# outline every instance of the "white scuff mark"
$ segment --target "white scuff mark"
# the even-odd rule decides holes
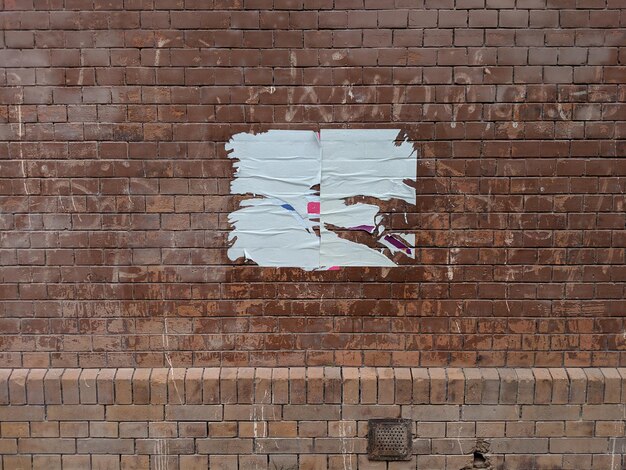
[[[20,75],[14,72],[6,72],[7,79],[8,78],[14,79],[13,80],[17,83],[21,83],[21,80],[22,82]],[[11,85],[13,85],[12,83]],[[23,103],[23,100],[22,101]]]
[[[72,179],[71,183],[72,189],[76,189],[81,191],[85,194],[94,194],[85,186],[75,182],[76,181]]]
[[[451,248],[450,250],[448,267],[447,268],[447,277],[449,281],[453,281],[454,277],[454,270],[452,266],[450,266],[456,264],[457,260],[457,257],[461,249],[457,248]]]
[[[477,50],[475,56],[475,60],[472,62],[477,65],[483,62],[484,54],[482,49],[478,49],[480,50]]]
[[[424,92],[423,115],[425,116],[427,115],[432,101],[433,96],[433,91],[432,87],[428,85],[424,87]]]
[[[256,438],[261,437],[265,437],[265,430],[266,426],[265,417],[265,403],[272,402],[269,400],[269,390],[266,389],[264,392],[263,398],[259,404],[253,403],[251,406],[251,414],[250,418],[253,423],[253,437]],[[262,435],[259,431],[259,420],[263,426],[261,427]],[[260,413],[257,411],[260,410]]]
[[[166,470],[169,468],[168,463],[168,443],[166,439],[162,438],[158,438],[156,441],[155,451],[156,455],[156,466],[157,470]]]
[[[385,229],[381,224],[380,208],[376,205],[361,203],[347,204],[348,199],[361,196],[384,200],[399,199],[415,205],[415,189],[404,182],[416,179],[416,156],[412,144],[396,141],[399,130],[394,129],[370,130],[322,130],[320,135],[312,131],[293,131],[273,130],[259,135],[235,134],[226,146],[230,158],[235,159],[235,178],[231,184],[231,193],[253,197],[240,202],[238,209],[229,215],[229,221],[234,228],[229,236],[230,246],[227,254],[232,261],[242,257],[254,261],[261,266],[298,267],[305,269],[323,269],[335,266],[396,266],[383,252],[390,244],[397,248],[395,240],[371,240],[381,248],[375,248],[340,237],[335,229],[383,234]],[[415,242],[415,235],[400,234],[412,246]],[[320,184],[320,194],[313,188]]]
[[[20,103],[18,106],[17,104],[18,125],[18,135],[20,140],[23,138],[24,134],[23,122],[22,115],[22,106]],[[22,155],[21,144],[20,147],[20,158]]]
[[[341,449],[343,468],[345,470],[352,470],[352,465],[351,454],[349,454],[347,443],[347,436],[346,423],[342,420],[339,424],[339,434],[341,445]],[[353,448],[349,450],[352,452]]]
[[[167,322],[166,311],[163,312],[164,318],[164,327],[162,337],[163,344],[164,350],[164,355],[167,363],[169,367],[168,375],[171,379],[173,386],[180,404],[184,403],[176,382],[174,375],[174,370],[173,365],[170,354],[169,337]],[[162,300],[164,299],[163,288],[161,287]]]
[[[461,432],[461,427],[457,428],[457,434],[456,439],[459,446],[459,448],[461,455],[464,455],[465,453],[463,449],[463,448],[460,436]]]
[[[170,42],[170,40],[168,39],[161,38],[157,40],[157,48],[155,54],[155,67],[158,67],[160,63],[161,49],[162,48]],[[199,40],[202,42],[204,41]]]
[[[455,83],[460,84],[471,84],[472,82],[470,75],[464,72],[456,72],[455,75]]]
[[[506,245],[511,246],[514,241],[514,236],[512,232],[508,231],[506,234],[505,239],[504,241]]]
[[[450,253],[450,264],[456,264],[457,259],[459,252],[460,254],[460,249],[455,247],[456,248],[451,248]]]
[[[444,108],[445,110],[450,112],[451,117],[451,121],[450,125],[452,129],[456,127],[457,115],[458,110],[455,106],[454,104],[444,104]]]
[[[336,52],[332,54],[332,59],[336,61],[338,61],[342,60],[345,56],[340,52]]]
[[[77,83],[78,86],[82,86],[84,81],[84,58],[82,50],[82,48],[79,52],[79,59],[80,63],[79,72],[78,76]]]
[[[296,114],[296,109],[293,104],[294,89],[293,85],[287,88],[287,109],[285,113],[285,120],[288,122],[292,122]]]
[[[30,207],[30,194],[27,182],[27,174],[23,152],[23,145],[22,141],[25,134],[22,111],[22,105],[24,101],[24,89],[21,87],[20,100],[20,104],[17,105],[18,131],[18,137],[20,142],[18,143],[19,153],[20,167],[22,175],[23,190],[27,198],[27,206]],[[27,214],[28,228],[29,231],[33,229],[32,224],[31,215]],[[16,74],[14,74],[18,82],[22,79]]]
[[[616,468],[615,466],[616,450],[616,445],[617,441],[614,437],[612,440],[611,455],[611,460],[610,469],[612,470]]]
[[[247,104],[253,104],[258,103],[258,99],[259,95],[263,90],[255,90],[254,88],[250,88],[248,94],[249,95],[245,102]],[[249,110],[253,112],[254,107]]]
[[[287,90],[287,109],[285,113],[285,120],[288,122],[292,122],[296,114],[297,110],[294,105],[294,87],[296,83],[297,73],[297,59],[296,55],[294,51],[290,51],[289,60],[290,68],[289,70],[291,81],[290,85]]]
[[[392,107],[393,121],[399,121],[401,120],[403,104],[406,99],[404,89],[401,90],[399,87],[394,87],[393,92],[392,101],[393,109]],[[402,97],[399,96],[402,91]]]

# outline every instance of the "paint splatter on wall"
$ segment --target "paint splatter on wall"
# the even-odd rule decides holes
[[[258,135],[242,133],[234,135],[226,146],[230,158],[234,159],[235,177],[231,184],[231,194],[249,195],[229,217],[233,229],[229,236],[230,247],[227,254],[232,261],[241,258],[253,261],[260,266],[283,267],[299,267],[305,269],[330,269],[341,266],[396,266],[391,257],[397,252],[414,258],[415,235],[391,232],[384,227],[379,205],[361,202],[349,203],[351,199],[361,196],[380,201],[400,200],[415,204],[415,189],[405,183],[416,178],[416,155],[411,143],[395,140],[400,131],[396,129],[366,129],[354,130],[334,129],[321,132],[274,130]],[[356,231],[368,234],[371,241],[367,244],[347,239],[341,233]]]

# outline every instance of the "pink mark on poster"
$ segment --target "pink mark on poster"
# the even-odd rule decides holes
[[[320,214],[320,202],[308,202],[307,209],[308,213],[311,214]]]

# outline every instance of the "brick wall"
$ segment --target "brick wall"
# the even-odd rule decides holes
[[[453,368],[314,368],[65,369],[0,370],[0,452],[5,470],[63,469],[154,470],[280,470],[391,470],[528,469],[620,470],[626,446],[623,417],[626,410],[626,369],[606,368],[469,369]],[[412,461],[387,464],[366,459],[368,418],[408,418],[414,434]]]
[[[2,364],[11,367],[316,366],[619,366],[624,364],[625,199],[626,71],[626,5],[623,0],[92,0],[0,0],[0,229]],[[222,144],[234,133],[271,129],[315,129],[342,126],[403,129],[419,150],[416,206],[409,213],[390,216],[392,228],[417,233],[418,257],[395,269],[368,268],[323,272],[263,268],[230,262],[226,256],[227,214],[237,203],[228,195],[232,169]]]

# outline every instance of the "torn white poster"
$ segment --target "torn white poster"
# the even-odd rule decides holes
[[[405,141],[396,146],[396,140],[399,130],[390,129],[378,130],[351,130],[334,129],[321,131],[322,160],[321,167],[320,208],[321,233],[320,254],[320,266],[395,266],[395,263],[379,250],[339,237],[337,233],[330,230],[329,225],[354,231],[373,223],[372,232],[378,224],[376,218],[379,208],[370,204],[360,204],[346,205],[345,199],[357,196],[367,196],[382,200],[400,199],[415,204],[415,189],[405,184],[404,180],[415,180],[417,165],[413,146]],[[359,221],[354,214],[363,216]],[[370,213],[366,215],[361,214],[369,209]]]
[[[235,177],[231,184],[231,193],[251,196],[240,203],[240,208],[228,216],[233,229],[229,236],[230,247],[227,254],[232,261],[241,258],[253,261],[260,266],[299,267],[306,269],[328,269],[341,266],[396,266],[390,257],[399,252],[414,258],[414,235],[388,233],[382,223],[379,206],[365,203],[346,204],[346,199],[361,196],[387,201],[394,199],[415,204],[415,189],[404,182],[416,179],[416,155],[410,143],[396,141],[397,129],[373,130],[321,130],[321,136],[312,131],[292,131],[274,130],[261,134],[236,134],[226,146],[230,158],[235,159]],[[340,237],[342,231],[361,231],[371,236],[370,246]]]
[[[235,159],[235,178],[231,184],[231,194],[249,194],[253,198],[242,201],[240,209],[229,215],[229,222],[235,227],[228,237],[232,244],[228,251],[229,258],[233,260],[243,257],[256,262],[260,266],[300,267],[310,269],[319,268],[319,238],[313,228],[319,223],[311,221],[308,215],[308,204],[320,200],[312,188],[320,182],[320,149],[316,133],[308,131],[272,130],[266,133],[255,135],[242,133],[234,135],[226,146],[226,150],[232,150],[228,157]]]

